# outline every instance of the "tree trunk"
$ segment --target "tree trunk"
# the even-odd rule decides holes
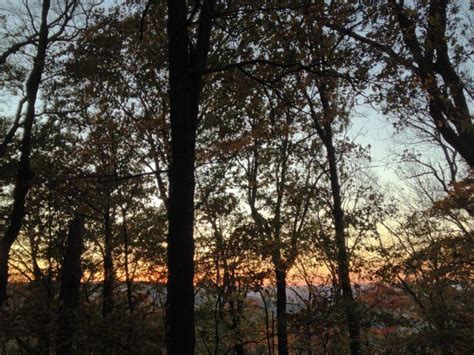
[[[23,128],[23,135],[20,150],[20,158],[13,195],[13,207],[10,215],[8,227],[0,243],[0,306],[5,302],[7,297],[6,292],[8,280],[8,260],[11,247],[18,235],[22,225],[25,212],[25,200],[30,187],[33,176],[30,166],[30,161],[32,130],[33,124],[35,117],[35,106],[38,92],[44,67],[48,41],[48,28],[47,19],[50,6],[50,0],[43,0],[41,18],[41,22],[36,56],[35,56],[32,70],[26,84],[26,91],[28,103]]]
[[[50,349],[51,315],[51,306],[53,299],[53,292],[51,282],[50,263],[47,273],[43,273],[38,263],[38,259],[39,243],[32,231],[27,231],[29,242],[29,247],[31,251],[31,260],[32,272],[34,277],[30,284],[37,290],[36,296],[41,303],[42,308],[34,308],[39,313],[32,316],[37,318],[40,324],[38,335],[38,348],[37,352],[40,354],[49,354]],[[47,235],[44,226],[40,224],[38,231],[38,235]],[[50,261],[49,257],[51,245],[51,234],[49,234],[48,245],[48,261]]]
[[[194,175],[196,131],[201,89],[202,73],[206,65],[211,29],[211,16],[213,0],[204,1],[202,5],[196,45],[191,50],[187,24],[187,2],[183,0],[168,0],[168,34],[170,98],[171,148],[172,154],[169,175],[168,241],[167,257],[168,269],[166,315],[167,350],[170,355],[179,354],[179,355],[194,354],[195,341],[194,320],[194,241],[193,237],[194,215],[194,199],[195,179]]]
[[[112,236],[111,223],[109,211],[107,211],[104,215],[105,243],[104,241],[104,263],[103,298],[102,316],[105,318],[112,313],[114,301],[113,298],[113,291],[114,277],[113,262],[112,249],[113,251],[112,240]]]
[[[245,354],[245,348],[243,342],[241,327],[242,309],[243,304],[239,299],[235,299],[236,291],[235,282],[236,282],[234,278],[232,278],[232,282],[229,286],[230,296],[228,301],[229,307],[229,311],[232,321],[231,329],[233,330],[233,336],[234,342],[233,349],[237,355],[241,355]]]
[[[79,299],[80,283],[82,275],[81,262],[81,258],[83,247],[83,243],[84,223],[81,217],[76,216],[71,223],[69,227],[69,231],[67,241],[66,253],[62,264],[61,277],[60,293],[59,297],[60,305],[58,320],[58,329],[57,342],[56,346],[58,355],[67,355],[72,354],[74,333],[76,328],[76,322],[75,311],[77,307]]]
[[[265,298],[264,293],[262,290],[259,292],[261,297],[264,308],[265,316],[265,331],[267,346],[268,354],[271,355],[273,354],[272,348],[272,344],[270,326],[270,321],[268,311],[268,304]]]
[[[277,334],[278,344],[278,355],[288,355],[288,347],[287,324],[287,315],[286,308],[287,304],[286,289],[286,271],[281,268],[278,268],[275,270],[276,274],[277,300],[277,328],[278,336]]]
[[[344,215],[341,198],[341,189],[338,176],[336,155],[332,137],[332,132],[329,123],[325,128],[326,134],[325,142],[330,170],[330,176],[333,199],[333,212],[335,227],[335,237],[337,252],[337,257],[339,280],[340,286],[342,290],[342,297],[343,305],[346,315],[350,339],[350,346],[351,354],[355,355],[361,353],[360,336],[360,327],[356,309],[357,305],[354,299],[350,281],[349,266],[349,260],[346,248]]]
[[[332,211],[334,220],[335,230],[335,241],[337,252],[337,270],[339,285],[342,291],[342,302],[347,322],[347,326],[350,338],[350,350],[352,355],[356,355],[361,354],[360,326],[357,311],[357,305],[354,298],[351,286],[349,268],[349,259],[346,247],[345,228],[344,213],[342,205],[341,190],[338,174],[336,153],[333,141],[332,126],[335,116],[329,97],[327,85],[325,83],[318,85],[319,94],[323,111],[322,125],[319,118],[315,111],[311,99],[307,96],[308,102],[316,130],[326,149],[328,161],[333,202],[333,207]]]
[[[197,108],[193,101],[194,91],[198,89],[191,85],[188,63],[189,58],[187,33],[185,31],[186,23],[186,5],[184,1],[169,0],[169,20],[168,24],[169,32],[171,131],[172,156],[169,177],[168,242],[167,254],[168,258],[168,269],[166,315],[167,344],[169,354],[193,354],[195,345],[194,322],[194,290],[193,286],[194,270],[194,243],[193,236],[194,214],[194,189],[195,185],[194,172]],[[180,7],[177,3],[184,3]]]
[[[127,301],[130,314],[133,313],[134,309],[133,295],[132,293],[133,281],[130,275],[129,258],[130,256],[129,237],[127,225],[126,211],[122,204],[121,208],[122,214],[122,226],[123,238],[124,248],[125,266],[124,264],[127,292]]]

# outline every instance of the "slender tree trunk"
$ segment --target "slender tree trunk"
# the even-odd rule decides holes
[[[264,306],[265,316],[265,330],[267,345],[268,354],[271,355],[273,354],[272,349],[272,344],[270,330],[270,321],[268,311],[268,306],[267,302],[263,293],[263,291],[260,291],[260,295]]]
[[[129,263],[130,252],[129,243],[129,237],[127,225],[126,214],[125,208],[121,205],[122,217],[122,227],[124,247],[125,266],[124,264],[127,292],[127,301],[130,314],[134,312],[134,305],[132,291],[133,281],[130,276]]]
[[[276,312],[277,320],[277,329],[278,353],[284,355],[288,355],[287,317],[286,310],[286,274],[290,260],[282,259],[281,232],[282,227],[281,214],[284,194],[285,190],[288,159],[288,135],[284,142],[279,155],[281,159],[279,162],[277,172],[276,191],[277,193],[273,219],[269,222],[261,215],[256,207],[257,186],[257,182],[259,163],[258,147],[256,142],[253,148],[254,159],[253,164],[253,169],[249,183],[252,187],[249,196],[249,203],[252,217],[259,229],[260,233],[271,235],[273,241],[272,262],[275,270],[277,289],[277,308]]]
[[[287,322],[287,315],[286,308],[287,304],[286,289],[286,273],[288,269],[287,262],[283,260],[282,255],[281,231],[282,227],[281,215],[283,199],[285,191],[286,180],[288,159],[288,135],[285,140],[280,153],[282,158],[281,163],[281,168],[279,171],[280,179],[277,179],[277,198],[275,211],[275,215],[273,220],[275,252],[274,264],[275,268],[277,295],[277,307],[276,311],[277,319],[277,329],[278,351],[278,355],[287,355],[289,350],[288,347]]]
[[[327,152],[328,161],[333,202],[333,215],[335,226],[335,241],[337,252],[337,270],[339,285],[342,291],[342,302],[347,321],[347,326],[350,338],[350,350],[352,355],[356,355],[361,354],[360,326],[357,311],[357,303],[355,302],[351,286],[349,268],[349,259],[346,247],[345,228],[344,213],[342,205],[341,190],[338,174],[336,153],[333,141],[332,125],[335,115],[327,92],[328,88],[324,83],[318,86],[319,93],[323,110],[322,123],[315,111],[311,99],[307,96],[308,102],[312,115],[314,124],[318,134],[322,140]]]
[[[20,158],[13,195],[13,207],[10,215],[8,228],[0,242],[0,307],[6,300],[6,292],[8,280],[8,260],[11,247],[18,235],[22,225],[25,212],[25,201],[33,176],[30,166],[30,161],[32,130],[33,124],[35,117],[35,106],[45,62],[48,40],[48,28],[47,19],[50,6],[50,0],[43,0],[42,8],[40,29],[36,55],[34,59],[33,68],[26,84],[26,91],[28,103],[23,128],[23,135],[20,150]]]
[[[245,353],[245,347],[243,343],[243,340],[241,330],[241,319],[239,310],[235,310],[236,312],[232,316],[232,326],[234,330],[235,338],[234,342],[233,349],[236,355],[244,355]]]
[[[337,257],[339,281],[342,291],[342,297],[343,305],[346,315],[350,339],[350,346],[351,354],[356,355],[361,353],[360,329],[359,320],[357,314],[357,306],[353,296],[350,279],[349,268],[349,260],[346,247],[345,228],[344,215],[341,198],[341,189],[338,176],[336,155],[333,143],[331,128],[328,123],[326,127],[326,137],[325,142],[330,170],[330,176],[334,207],[333,208],[333,213],[335,225],[335,237],[337,252]]]
[[[130,276],[129,267],[129,259],[128,261],[129,255],[129,249],[127,245],[125,253],[125,273],[126,279],[127,295],[127,299],[129,311],[131,313],[135,312],[134,311],[135,305],[134,305],[132,289],[133,287],[133,281]]]
[[[206,66],[212,22],[211,15],[214,0],[206,0],[202,3],[197,41],[193,49],[190,49],[190,41],[187,26],[187,2],[183,0],[168,0],[168,34],[170,98],[171,142],[172,153],[169,176],[168,225],[168,244],[167,255],[168,269],[166,315],[167,348],[170,355],[178,355],[194,354],[195,341],[194,320],[194,241],[193,237],[194,215],[194,198],[195,180],[194,176],[196,131],[201,89],[202,73]]]
[[[240,299],[234,299],[234,295],[236,294],[235,280],[236,279],[232,278],[232,283],[230,286],[230,295],[228,303],[229,305],[229,311],[232,321],[232,328],[234,336],[234,342],[233,349],[237,355],[241,355],[245,354],[245,348],[243,343],[243,339],[241,329],[241,325],[242,305]]]
[[[213,222],[213,227],[215,228],[214,233],[216,240],[217,249],[215,255],[214,263],[216,270],[216,277],[217,293],[216,302],[214,308],[214,354],[218,354],[220,343],[220,335],[219,331],[220,321],[224,319],[224,309],[223,294],[226,289],[225,277],[226,271],[224,267],[224,278],[222,288],[219,288],[221,282],[220,271],[220,253],[222,249],[222,244],[221,235],[215,227]]]
[[[83,247],[83,241],[84,223],[81,217],[76,216],[71,223],[69,227],[69,231],[67,241],[66,253],[62,264],[61,277],[60,293],[59,297],[60,305],[58,320],[58,327],[57,342],[56,346],[58,355],[67,355],[72,354],[74,333],[76,328],[76,322],[75,311],[77,307],[79,299],[80,283],[82,275],[81,262],[81,258]]]
[[[113,293],[114,280],[113,259],[112,252],[113,248],[112,243],[112,235],[110,215],[108,209],[104,216],[104,227],[105,231],[104,254],[104,269],[103,292],[103,297],[102,316],[105,318],[112,313],[114,304]]]
[[[118,181],[116,181],[116,186],[115,186],[121,201],[120,205],[120,209],[122,217],[122,233],[124,252],[124,266],[125,276],[126,290],[128,307],[130,313],[133,313],[134,309],[133,295],[132,292],[133,285],[133,281],[130,276],[129,260],[130,256],[129,237],[127,222],[127,209],[124,204],[125,204],[125,199]],[[114,167],[114,172],[117,177],[118,175],[118,168],[116,163]],[[117,154],[115,146],[113,144],[113,153],[115,157]],[[158,178],[160,176],[158,172],[157,174]]]
[[[40,313],[34,315],[33,317],[38,319],[41,324],[38,334],[38,354],[49,354],[50,346],[50,340],[51,306],[53,295],[51,284],[51,279],[49,270],[45,275],[38,264],[38,242],[32,232],[27,232],[29,240],[29,245],[31,252],[31,260],[34,279],[30,283],[37,291],[36,297],[41,301],[42,308],[35,309]],[[41,235],[46,235],[47,232],[43,225],[40,225],[38,232]],[[51,238],[49,238],[48,247],[48,255],[51,243]],[[48,237],[52,237],[50,233]]]
[[[287,330],[286,309],[286,271],[281,268],[277,268],[275,271],[276,276],[277,298],[277,321],[278,343],[278,354],[284,355],[288,355],[288,334]]]

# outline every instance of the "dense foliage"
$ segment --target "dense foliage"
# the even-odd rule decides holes
[[[471,9],[467,3],[436,0],[239,2],[210,0],[128,1],[121,4],[89,0],[29,0],[0,4],[0,108],[0,215],[0,353],[5,354],[42,353],[239,354],[468,354],[474,351],[473,227],[474,205],[474,149]],[[394,129],[384,132],[392,149],[390,158],[374,160],[374,153],[352,129],[361,111],[380,117]]]

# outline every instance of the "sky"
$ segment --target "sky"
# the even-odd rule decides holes
[[[387,117],[384,117],[382,113],[367,105],[358,104],[353,111],[351,120],[352,126],[349,132],[349,136],[354,138],[355,141],[363,145],[370,145],[370,149],[373,161],[370,165],[374,173],[380,177],[381,184],[392,183],[399,180],[395,172],[396,168],[396,159],[394,155],[395,152],[401,152],[403,148],[394,137],[394,133],[392,125]],[[16,110],[18,98],[1,91],[0,92],[0,116],[12,116]],[[10,5],[20,6],[19,0],[0,0],[0,10]],[[104,6],[116,5],[123,2],[116,0],[105,0]],[[468,7],[467,2],[463,1],[464,7]],[[0,51],[4,46],[0,42]]]

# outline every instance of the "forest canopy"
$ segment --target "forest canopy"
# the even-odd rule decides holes
[[[122,354],[465,354],[474,353],[473,255],[474,237],[473,6],[469,1],[427,0],[344,1],[340,0],[256,1],[195,0],[0,0],[0,353],[5,354]]]

